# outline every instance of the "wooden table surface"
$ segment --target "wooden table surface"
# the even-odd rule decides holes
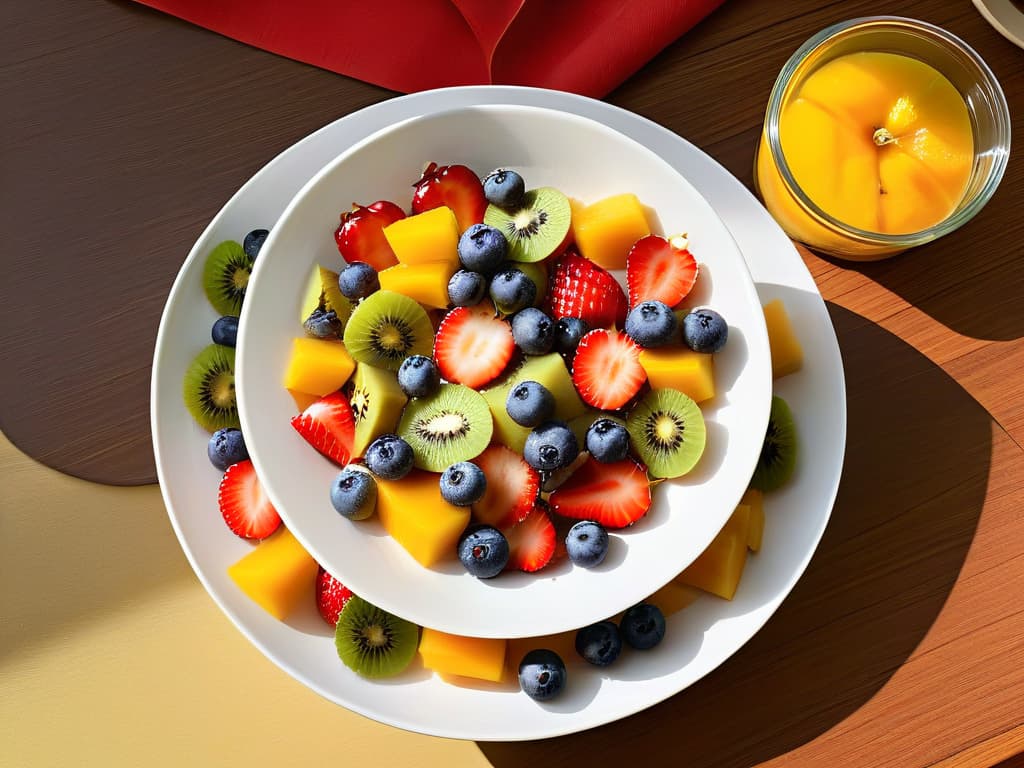
[[[5,140],[0,146],[6,228],[2,256],[0,427],[0,481],[4,489],[0,592],[0,763],[7,765],[181,765],[293,764],[339,759],[348,766],[372,759],[422,765],[601,765],[634,760],[695,766],[986,766],[1024,754],[1024,374],[1024,216],[1024,170],[1015,151],[999,192],[977,219],[948,238],[887,262],[859,265],[804,255],[831,310],[846,366],[849,401],[848,459],[832,521],[806,575],[763,631],[726,664],[693,687],[648,711],[595,731],[543,742],[476,745],[402,733],[327,704],[265,661],[222,617],[188,570],[154,487],[116,489],[65,477],[20,454],[88,479],[124,485],[152,482],[148,398],[150,362],[160,311],[180,262],[207,222],[238,186],[279,151],[338,116],[391,96],[390,92],[257,51],[122,0],[74,4],[25,0],[0,4],[0,102],[5,105]],[[1024,124],[1024,54],[987,26],[968,1],[897,0],[882,8],[870,2],[727,0],[726,5],[608,96],[609,101],[652,118],[698,144],[746,183],[769,89],[785,59],[810,35],[837,20],[883,12],[925,19],[958,34],[981,53],[1003,83],[1018,136]]]

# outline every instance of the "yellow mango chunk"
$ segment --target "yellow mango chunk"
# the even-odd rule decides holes
[[[884,232],[909,233],[928,228],[936,222],[937,218],[953,210],[959,201],[959,192],[956,198],[952,197],[949,190],[939,183],[931,169],[920,160],[894,146],[888,146],[879,153],[879,181],[880,185],[879,210],[880,224]],[[927,205],[922,205],[922,200],[929,201]]]
[[[312,395],[323,396],[340,389],[349,378],[355,368],[355,362],[341,341],[322,340],[313,338],[298,337],[293,340],[292,352],[286,371],[284,385],[287,389]]]
[[[636,241],[651,234],[645,210],[635,194],[626,193],[609,197],[582,208],[572,207],[572,233],[580,253],[606,269],[617,270],[625,269],[627,255]]]
[[[383,229],[384,235],[400,263],[410,265],[446,261],[452,265],[454,271],[459,265],[457,249],[460,232],[454,213],[449,208],[442,206],[394,222]]]
[[[698,589],[673,580],[647,598],[645,602],[651,603],[660,609],[665,617],[669,616],[682,610],[696,600],[700,593]]]
[[[292,397],[300,413],[306,410],[313,403],[320,399],[320,396],[307,393],[296,390],[288,390]]]
[[[419,646],[419,650],[424,666],[444,675],[454,675],[498,682],[503,679],[507,641],[502,639],[465,637],[450,634],[423,627]]]
[[[748,553],[749,527],[749,507],[740,504],[707,549],[675,579],[680,582],[706,591],[728,600],[733,599],[741,577]]]
[[[768,334],[772,364],[773,378],[779,378],[801,370],[803,362],[803,351],[794,331],[789,317],[782,300],[776,299],[763,306],[763,310]]]
[[[440,496],[439,475],[414,469],[410,474],[400,480],[378,480],[377,514],[386,531],[422,565],[428,568],[445,558],[454,558],[457,540],[469,522],[471,508],[454,506]]]
[[[687,348],[669,347],[642,350],[639,357],[640,363],[646,372],[652,389],[671,388],[682,392],[698,403],[711,398],[715,395],[713,368],[713,355],[695,352]]]
[[[303,602],[313,602],[318,564],[284,526],[227,569],[228,575],[245,594],[275,618],[283,621]]]
[[[378,275],[381,289],[393,291],[404,295],[427,307],[442,309],[447,308],[449,302],[448,293],[448,282],[457,270],[457,262],[446,261],[430,262],[414,264],[400,264],[381,271]]]

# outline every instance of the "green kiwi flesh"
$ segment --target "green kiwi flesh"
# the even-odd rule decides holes
[[[216,311],[222,315],[239,316],[254,261],[244,251],[240,243],[228,240],[219,244],[209,254],[204,265],[202,282],[205,294]]]
[[[675,478],[686,474],[697,464],[703,452],[706,441],[706,428],[702,413],[696,403],[685,394],[673,389],[664,388],[650,391],[629,413],[626,424],[634,451],[646,466],[650,475],[657,478]]]
[[[360,675],[367,678],[383,678],[399,674],[410,664],[418,649],[419,629],[415,624],[386,612],[357,596],[352,596],[341,612],[335,631],[335,645],[339,657],[344,664]]]
[[[776,490],[789,481],[796,467],[797,449],[797,436],[791,410],[785,400],[777,396],[773,396],[770,409],[769,422],[759,458],[753,475],[750,482],[751,487],[766,492]]]
[[[195,420],[205,429],[211,432],[228,427],[240,427],[236,403],[234,372],[235,349],[217,344],[211,344],[203,349],[194,359],[186,371],[183,383],[183,396],[185,405]]]
[[[508,259],[519,262],[538,262],[548,257],[565,241],[571,222],[571,211],[568,198],[556,189],[549,187],[543,187],[526,192],[520,209],[510,212],[490,204],[485,211],[484,223],[496,228],[504,234],[509,244]]]
[[[317,264],[312,271],[304,293],[299,316],[300,323],[305,322],[315,310],[333,310],[344,328],[351,314],[353,307],[352,303],[341,293],[338,284],[338,273]]]
[[[415,301],[394,291],[379,290],[359,302],[346,323],[343,340],[349,353],[359,362],[386,369],[396,371],[407,356],[419,354],[430,357],[432,352],[434,334],[432,325],[426,311]]]
[[[378,436],[394,431],[404,405],[407,399],[398,384],[397,377],[393,372],[359,362],[354,378],[350,403],[355,423],[355,434],[351,457],[362,457],[369,444]]]
[[[466,386],[453,384],[442,384],[433,396],[411,400],[406,406],[396,432],[413,448],[415,464],[418,468],[433,472],[441,472],[454,463],[469,460],[479,455],[491,441],[494,426],[488,403],[481,394]]]

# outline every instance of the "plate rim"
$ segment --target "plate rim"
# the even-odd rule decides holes
[[[173,343],[167,331],[169,309],[182,290],[189,272],[200,256],[200,248],[227,215],[238,198],[283,163],[294,157],[296,148],[360,115],[363,119],[391,110],[414,110],[391,118],[396,121],[429,111],[433,101],[501,98],[503,102],[550,106],[551,101],[596,120],[623,120],[656,132],[671,149],[699,154],[728,180],[731,194],[744,196],[760,209],[760,204],[746,188],[711,157],[681,137],[649,119],[610,104],[574,94],[517,86],[461,86],[405,95],[370,105],[323,126],[279,153],[251,177],[225,203],[197,239],[174,280],[162,313],[155,346],[150,411],[158,478],[171,525],[190,564],[209,595],[242,634],[273,663],[324,698],[377,721],[426,735],[477,740],[528,740],[565,735],[615,721],[644,710],[686,689],[740,650],[758,632],[796,585],[817,549],[832,512],[841,477],[846,439],[845,379],[838,342],[823,299],[795,249],[762,208],[761,213],[792,252],[795,274],[814,297],[826,322],[822,331],[832,359],[827,363],[838,371],[836,401],[839,405],[838,431],[832,436],[838,447],[838,459],[827,497],[822,499],[822,514],[806,551],[779,593],[763,605],[763,614],[745,637],[696,676],[681,685],[649,697],[613,715],[586,720],[581,713],[573,718],[551,718],[554,727],[519,733],[467,733],[456,728],[417,724],[360,705],[357,701],[340,701],[315,680],[308,679],[288,662],[274,655],[256,636],[255,630],[213,588],[178,522],[167,485],[160,450],[159,397],[163,391],[158,374],[165,346]],[[709,200],[734,237],[727,217]],[[656,148],[656,152],[672,164],[672,160]]]

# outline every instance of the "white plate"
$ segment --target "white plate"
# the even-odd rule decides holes
[[[369,602],[420,625],[460,635],[505,638],[547,635],[578,628],[616,614],[658,590],[705,550],[734,510],[756,466],[767,426],[771,394],[771,363],[763,312],[744,260],[724,224],[690,183],[655,153],[601,123],[562,111],[507,105],[483,105],[423,115],[378,132],[334,159],[299,192],[277,222],[262,249],[248,287],[240,325],[236,363],[237,389],[243,434],[263,486],[291,532],[321,565]],[[339,271],[343,265],[332,236],[338,220],[339,201],[388,199],[406,206],[412,198],[409,180],[427,160],[464,163],[481,174],[500,166],[516,167],[532,187],[551,186],[587,203],[627,189],[654,212],[664,234],[688,231],[691,250],[701,265],[699,301],[721,312],[730,325],[728,344],[715,357],[716,397],[701,405],[709,435],[705,452],[694,471],[654,488],[652,509],[633,527],[612,533],[608,557],[599,569],[577,568],[568,559],[532,575],[513,571],[488,580],[472,578],[454,557],[425,569],[388,535],[377,517],[355,524],[336,514],[327,493],[339,467],[312,449],[290,426],[296,405],[282,383],[294,336],[301,335],[299,308],[317,263]],[[471,136],[487,136],[482,142],[467,142]]]
[[[374,105],[332,123],[279,155],[239,190],[215,218],[192,249],[171,290],[159,330],[154,363],[151,413],[159,478],[171,521],[188,559],[207,590],[236,626],[273,662],[324,697],[377,720],[421,733],[476,740],[519,740],[544,738],[587,729],[630,715],[685,689],[731,656],[762,627],[802,575],[828,522],[841,474],[846,432],[845,387],[841,359],[829,316],[812,279],[793,246],[756,199],[715,161],[675,134],[639,116],[601,102],[564,93],[516,87],[465,87],[414,94]],[[450,686],[421,669],[384,683],[361,679],[337,661],[328,629],[312,608],[285,623],[276,621],[240,593],[224,570],[251,548],[227,530],[217,511],[216,496],[219,474],[210,466],[204,449],[209,436],[191,420],[180,400],[181,377],[189,361],[206,343],[216,315],[205,300],[201,285],[202,261],[212,244],[274,222],[295,194],[339,150],[386,126],[420,114],[480,103],[514,103],[560,109],[594,118],[651,148],[691,180],[722,218],[745,256],[763,302],[782,297],[796,326],[806,357],[803,371],[776,382],[776,389],[793,407],[803,451],[792,483],[766,500],[767,521],[762,551],[749,559],[736,597],[731,603],[705,596],[669,620],[667,639],[649,654],[624,654],[612,669],[577,672],[564,697],[542,706],[522,694]]]

